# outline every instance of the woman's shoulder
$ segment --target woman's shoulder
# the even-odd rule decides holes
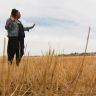
[[[6,21],[6,23],[9,23],[11,20],[11,18],[8,18]]]
[[[12,18],[8,18],[7,21],[10,21],[11,19]]]
[[[5,21],[10,22],[11,20],[11,18],[9,18]],[[13,22],[15,21],[14,19]]]

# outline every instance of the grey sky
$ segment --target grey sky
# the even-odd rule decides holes
[[[96,11],[95,13],[96,5],[96,0],[21,0],[12,1],[14,0],[3,0],[1,1],[0,2],[0,34],[1,32],[0,39],[0,54],[2,54],[3,48],[3,39],[5,36],[6,40],[6,51],[7,49],[7,36],[6,38],[7,32],[4,27],[7,19],[10,15],[12,9],[15,8],[19,10],[21,14],[21,19],[20,19],[24,26],[29,26],[33,25],[34,22],[36,25],[33,29],[28,32],[24,32],[26,33],[25,44],[27,43],[27,52],[30,51],[30,54],[33,55],[42,55],[41,50],[45,53],[49,48],[48,41],[53,49],[57,50],[59,45],[59,48],[60,51],[68,54],[69,53],[80,52],[84,52],[86,44],[88,32],[89,25],[91,27],[91,31],[89,43],[87,52],[95,52],[96,50],[96,38],[95,40],[96,34]]]

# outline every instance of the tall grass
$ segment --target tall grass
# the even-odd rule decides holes
[[[89,38],[90,28],[89,31],[86,46],[85,51],[85,55],[83,56],[66,56],[54,56],[55,54],[55,50],[52,51],[50,46],[49,52],[44,56],[44,53],[42,57],[29,57],[29,52],[27,57],[23,57],[19,67],[16,66],[15,58],[12,65],[8,64],[7,57],[5,57],[5,38],[4,41],[4,46],[3,57],[0,58],[0,77],[1,75],[0,84],[0,96],[94,96],[96,95],[95,91],[96,85],[96,75],[95,77],[96,71],[96,56],[87,56],[86,55],[87,47]],[[86,56],[86,59],[85,57]]]

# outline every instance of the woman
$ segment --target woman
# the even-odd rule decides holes
[[[24,53],[24,39],[25,35],[24,31],[30,31],[28,30],[34,28],[35,24],[32,25],[34,26],[28,27],[24,27],[23,24],[17,19],[20,19],[21,15],[19,11],[15,9],[12,9],[10,18],[7,19],[6,23],[5,28],[8,32],[8,39],[9,37],[8,44],[8,53],[7,51],[8,55],[8,60],[12,65],[12,63],[14,56],[15,52],[16,54],[16,65],[18,66]]]

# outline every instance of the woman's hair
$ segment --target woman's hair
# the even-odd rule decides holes
[[[15,17],[17,12],[19,11],[15,9],[12,9],[11,14]]]

